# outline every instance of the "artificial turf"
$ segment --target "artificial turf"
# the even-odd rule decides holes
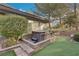
[[[79,56],[79,42],[73,42],[68,39],[69,38],[63,37],[59,37],[55,40],[57,41],[53,43],[48,45],[46,48],[41,49],[41,50],[34,53],[33,52],[33,56]]]

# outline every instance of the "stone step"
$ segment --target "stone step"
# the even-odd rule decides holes
[[[19,47],[15,49],[14,48],[14,52],[15,52],[17,56],[28,56],[28,54]]]
[[[2,45],[0,43],[0,49],[2,49]]]
[[[21,47],[25,52],[26,50],[26,53],[30,54],[35,50],[26,44],[27,43],[21,42]]]

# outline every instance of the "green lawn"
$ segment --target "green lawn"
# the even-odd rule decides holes
[[[37,52],[33,53],[33,56],[79,56],[79,43],[77,42],[72,42],[69,40],[67,39],[69,38],[64,37],[60,37],[56,39],[56,42],[49,45],[45,48]]]
[[[16,56],[15,52],[12,50],[8,51],[7,51],[3,53],[0,53],[0,56]]]

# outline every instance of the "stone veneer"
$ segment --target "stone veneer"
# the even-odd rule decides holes
[[[31,47],[36,51],[37,51],[43,48],[49,44],[50,42],[50,40],[48,39],[41,41],[37,43],[34,43],[26,39],[23,39],[24,42]]]

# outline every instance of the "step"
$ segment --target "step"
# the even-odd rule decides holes
[[[21,44],[21,48],[29,54],[30,54],[35,50],[26,44],[27,43],[22,42]]]
[[[15,52],[17,56],[28,56],[28,54],[19,47],[19,48],[14,49],[14,53]]]
[[[2,49],[2,45],[0,43],[0,49]]]

